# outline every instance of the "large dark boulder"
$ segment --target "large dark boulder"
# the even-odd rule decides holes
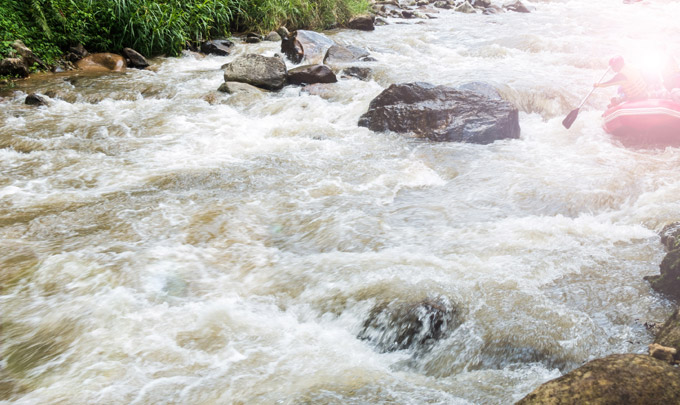
[[[375,30],[375,24],[374,26],[375,17],[371,15],[362,15],[353,18],[348,22],[347,27],[351,29],[361,30],[366,31],[371,31]]]
[[[27,105],[38,106],[47,106],[50,104],[49,103],[48,99],[44,96],[39,94],[34,93],[30,93],[25,99],[25,104]]]
[[[144,69],[150,65],[146,58],[138,52],[131,48],[124,48],[122,52],[124,57],[125,57],[127,62],[128,66],[139,69]]]
[[[0,76],[23,77],[29,76],[29,71],[27,67],[21,58],[8,58],[0,60]]]
[[[411,132],[434,141],[453,141],[486,144],[502,139],[518,138],[520,134],[517,109],[507,102],[501,99],[492,98],[478,92],[417,82],[392,85],[371,101],[368,111],[359,119],[359,125],[375,131],[393,131],[401,133]]]
[[[287,69],[284,61],[278,57],[267,57],[256,54],[248,54],[238,58],[224,66],[224,76],[225,82],[240,82],[250,84],[254,86],[268,90],[279,90],[286,84],[287,74]]]
[[[282,36],[281,50],[284,55],[294,63],[298,64],[304,60],[307,64],[318,64],[323,63],[323,60],[328,50],[335,43],[331,39],[324,35],[313,31],[299,30],[289,33],[279,30],[279,34]]]
[[[680,370],[662,361],[646,355],[634,354],[616,354],[600,359],[596,359],[565,375],[542,385],[517,403],[517,405],[542,404],[589,404],[608,405],[635,404],[639,405],[680,404]]]
[[[661,240],[667,252],[660,265],[660,274],[653,276],[647,276],[643,278],[648,281],[653,289],[677,301],[680,301],[680,223],[675,223],[665,226],[660,234]]]
[[[307,65],[291,69],[288,73],[288,83],[296,85],[323,83],[333,83],[337,82],[337,77],[329,67],[324,65]]]
[[[201,52],[205,54],[211,54],[221,56],[228,56],[230,53],[234,43],[228,40],[212,40],[201,43],[200,48]]]

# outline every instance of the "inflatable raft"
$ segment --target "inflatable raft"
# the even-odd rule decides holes
[[[648,99],[639,101],[622,103],[609,109],[603,114],[605,131],[613,135],[628,144],[641,145],[680,145],[680,104],[668,99]]]

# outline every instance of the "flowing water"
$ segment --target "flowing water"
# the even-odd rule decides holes
[[[424,24],[395,20],[374,32],[334,31],[326,33],[338,43],[366,47],[376,59],[370,81],[348,79],[307,92],[293,86],[272,94],[231,96],[214,91],[223,81],[220,66],[247,52],[275,55],[278,43],[239,45],[234,56],[163,58],[154,61],[154,70],[103,76],[50,76],[20,84],[0,103],[0,401],[22,404],[318,404],[506,404],[591,359],[613,353],[644,352],[653,338],[643,323],[665,318],[673,308],[641,278],[656,274],[664,253],[656,233],[667,223],[680,219],[680,150],[676,148],[636,149],[625,147],[601,130],[601,112],[615,90],[601,88],[589,99],[569,132],[560,123],[604,72],[609,57],[619,53],[630,61],[652,64],[656,52],[680,50],[664,40],[680,37],[680,2],[648,0],[628,6],[619,0],[534,1],[532,14],[467,15],[446,11]],[[375,133],[356,125],[371,100],[392,82],[421,81],[454,86],[471,81],[488,81],[520,109],[521,138],[484,145],[433,143],[398,134]],[[50,107],[23,106],[26,91],[53,93]],[[395,336],[421,321],[422,327],[410,343],[390,348]],[[438,333],[427,338],[428,324]]]

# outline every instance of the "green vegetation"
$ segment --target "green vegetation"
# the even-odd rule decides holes
[[[344,23],[353,15],[368,12],[369,0],[94,0],[1,0],[0,5],[0,58],[11,54],[11,43],[19,38],[48,64],[53,64],[70,45],[83,44],[88,50],[118,52],[124,47],[131,47],[148,56],[161,54],[176,55],[189,44],[227,35],[231,32],[255,31],[263,33],[283,25],[291,29],[303,28],[322,29]]]

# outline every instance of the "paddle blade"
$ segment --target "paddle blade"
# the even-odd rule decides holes
[[[571,111],[562,122],[562,125],[567,129],[569,129],[577,118],[579,112],[579,108],[578,108]]]

